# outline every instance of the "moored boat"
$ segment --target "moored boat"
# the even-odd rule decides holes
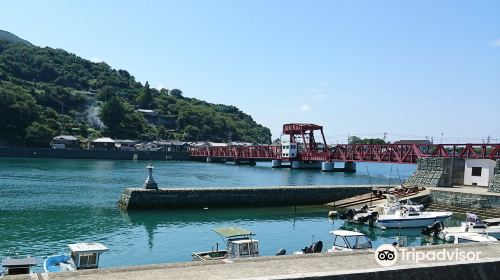
[[[421,212],[425,206],[421,204],[414,204],[409,200],[405,203],[401,203],[396,196],[389,194],[385,194],[386,202],[372,206],[366,205],[359,209],[348,209],[346,213],[340,216],[341,219],[345,219],[349,222],[353,223],[373,225],[380,215],[394,215],[398,211]]]
[[[217,242],[216,247],[210,251],[200,252],[192,252],[192,261],[203,261],[227,259],[238,258],[255,257],[259,257],[259,251],[258,240],[253,239],[254,233],[245,229],[238,227],[223,227],[214,229],[215,232],[221,236],[225,241],[226,245],[226,249],[219,250]]]
[[[493,237],[486,234],[467,232],[466,233],[462,233],[450,234],[450,238],[452,235],[453,239],[453,242],[456,244],[466,243],[483,242],[493,242],[498,241],[497,239]]]
[[[466,220],[462,222],[460,227],[445,227],[441,224],[437,223],[427,227],[422,230],[423,234],[429,235],[431,234],[438,238],[448,242],[454,242],[457,235],[471,233],[491,236],[497,239],[500,238],[500,226],[496,224],[493,220],[482,221],[477,215],[470,213],[466,213]]]
[[[436,222],[442,222],[448,219],[452,216],[453,212],[422,212],[417,210],[413,208],[403,208],[399,210],[396,210],[394,214],[381,215],[377,215],[375,222],[372,224],[376,227],[383,228],[405,228],[426,227]]]
[[[362,250],[368,250],[373,248],[371,241],[362,233],[353,231],[343,230],[336,230],[330,232],[334,239],[333,243],[332,248],[327,251],[330,252],[351,251]]]
[[[44,263],[44,268],[45,272],[54,272],[73,271],[83,269],[93,269],[98,268],[99,263],[101,254],[110,250],[107,247],[100,243],[76,243],[74,244],[68,244],[70,251],[70,255],[61,254],[61,255],[48,256]]]

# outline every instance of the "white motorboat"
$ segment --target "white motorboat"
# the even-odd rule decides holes
[[[45,260],[44,264],[44,268],[45,272],[54,272],[73,271],[83,269],[93,269],[98,268],[98,266],[101,254],[109,250],[108,248],[100,243],[76,243],[74,244],[68,244],[71,254],[67,255],[63,254],[59,255],[50,256]]]
[[[441,227],[435,228],[437,229],[434,235],[443,240],[448,242],[452,242],[456,239],[455,236],[462,233],[474,233],[491,236],[495,238],[500,238],[500,225],[494,223],[494,220],[490,220],[490,223],[484,222],[476,215],[471,213],[466,213],[466,221],[461,223],[461,227],[449,227],[445,228]]]
[[[405,203],[401,203],[396,196],[389,194],[385,194],[386,201],[383,203],[368,207],[367,205],[358,210],[350,209],[343,215],[343,218],[348,220],[349,222],[363,224],[361,223],[366,223],[372,225],[379,215],[392,215],[396,213],[396,211],[402,210],[406,211],[415,212],[415,211],[419,212],[423,210],[424,205],[420,204],[414,204],[409,200]]]
[[[215,229],[213,230],[224,239],[226,243],[226,249],[219,250],[217,242],[215,251],[213,247],[211,251],[199,252],[192,252],[192,261],[204,261],[236,258],[255,257],[259,257],[259,251],[258,240],[253,239],[254,233],[245,229],[237,227],[224,227]]]
[[[449,238],[453,238],[453,242],[456,244],[462,243],[483,242],[493,242],[498,241],[495,237],[487,235],[488,234],[477,233],[468,232],[464,233],[448,234]]]
[[[414,208],[404,208],[404,207],[399,210],[396,210],[394,214],[378,215],[373,215],[375,220],[372,224],[376,227],[383,228],[402,228],[425,227],[431,225],[436,222],[442,222],[448,219],[452,216],[453,212],[421,212]]]
[[[336,230],[330,232],[334,239],[333,243],[332,248],[327,251],[330,252],[351,251],[360,250],[367,250],[373,248],[371,241],[363,234],[359,232],[344,230]]]

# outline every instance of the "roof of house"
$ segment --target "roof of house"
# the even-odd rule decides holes
[[[28,257],[19,259],[13,258],[6,258],[2,260],[2,266],[5,267],[17,267],[22,266],[20,267],[28,266],[32,266],[36,265],[36,261],[35,258],[31,257]]]
[[[123,140],[121,139],[115,139],[117,140],[113,140],[117,143],[136,143],[136,141],[128,139]]]
[[[53,140],[64,140],[71,141],[75,141],[78,139],[74,136],[68,135],[60,135],[55,137],[54,136]]]
[[[108,137],[104,137],[102,138],[98,138],[93,140],[92,143],[115,143],[115,140],[112,139]]]
[[[392,144],[431,144],[431,141],[427,140],[398,140],[400,141],[396,141]]]
[[[166,145],[181,146],[187,144],[187,142],[175,140],[162,140],[158,141],[153,141],[159,145]]]

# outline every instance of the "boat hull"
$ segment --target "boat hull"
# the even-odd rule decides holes
[[[44,268],[45,272],[57,272],[72,271],[76,270],[72,262],[71,258],[67,255],[55,255],[53,256],[49,256],[44,262]]]
[[[382,215],[378,218],[374,224],[374,226],[384,228],[405,228],[426,227],[438,221],[442,222],[450,218],[452,214],[451,212],[423,212],[422,214],[415,216],[404,216],[398,217],[394,215]]]
[[[220,250],[218,251],[196,252],[192,252],[192,260],[195,261],[205,261],[216,260],[227,259],[228,257],[228,251],[226,250]]]

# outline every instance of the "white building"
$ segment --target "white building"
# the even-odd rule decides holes
[[[488,187],[493,177],[496,162],[492,160],[486,159],[465,159],[464,181],[464,185],[468,185],[470,186],[475,185],[484,187]]]

